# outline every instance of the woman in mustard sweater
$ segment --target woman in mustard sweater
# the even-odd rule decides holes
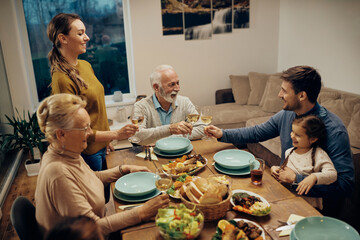
[[[78,56],[86,52],[86,43],[90,40],[85,31],[85,25],[77,14],[70,14],[60,13],[53,18],[50,22],[47,29],[48,37],[53,44],[53,48],[48,55],[51,66],[52,84],[51,82],[52,94],[63,93],[69,93],[84,97],[88,102],[86,109],[90,116],[93,133],[88,140],[88,147],[83,151],[82,156],[86,162],[94,171],[98,171],[106,169],[105,153],[111,149],[110,141],[126,139],[135,134],[138,129],[135,125],[127,125],[121,129],[116,131],[109,131],[106,109],[105,105],[104,88],[95,75],[91,65],[86,61],[78,59]]]

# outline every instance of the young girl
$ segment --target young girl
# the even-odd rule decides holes
[[[316,184],[330,184],[336,181],[337,177],[337,173],[331,160],[325,151],[319,147],[319,143],[325,140],[326,136],[326,130],[322,121],[317,116],[311,115],[299,118],[295,118],[292,124],[292,128],[291,137],[294,147],[289,149],[285,153],[286,158],[281,166],[271,166],[271,175],[278,180],[281,175],[281,171],[286,167],[290,168],[295,174],[306,176],[298,185],[296,190],[299,195],[307,194],[312,187]],[[304,197],[307,201],[315,207],[322,209],[322,199],[318,198]]]

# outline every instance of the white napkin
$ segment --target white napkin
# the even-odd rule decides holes
[[[293,224],[297,223],[299,221],[305,217],[294,214],[291,214],[288,219],[287,222]],[[293,229],[289,229],[281,231],[279,235],[280,237],[285,236],[291,235],[290,234]]]
[[[156,155],[155,155],[153,151],[153,147],[148,148],[150,149],[151,153],[151,160],[155,160],[158,161],[158,159]],[[136,157],[139,157],[143,159],[145,158],[145,152],[146,151],[142,152],[136,155]]]

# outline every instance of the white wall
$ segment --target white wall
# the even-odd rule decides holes
[[[213,35],[212,40],[198,40],[186,41],[183,35],[162,36],[162,25],[160,0],[138,0],[130,2],[131,31],[132,30],[135,74],[137,94],[152,94],[149,78],[151,72],[158,64],[171,64],[179,74],[181,90],[180,94],[188,96],[195,104],[202,105],[215,104],[215,93],[217,89],[230,87],[229,74],[246,74],[250,71],[270,73],[276,72],[277,68],[279,14],[279,0],[251,0],[250,5],[250,29],[235,30],[231,33],[227,34]]]
[[[360,61],[360,0],[345,0],[341,1],[331,0],[280,0],[280,26],[279,41],[278,70],[283,70],[292,66],[305,64],[318,68],[325,86],[346,91],[360,94],[360,77],[359,73]]]

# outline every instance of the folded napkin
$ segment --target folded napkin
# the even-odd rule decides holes
[[[153,151],[153,147],[150,147],[151,155],[151,160],[154,160],[158,161],[158,159],[156,155],[155,155]],[[136,155],[136,157],[139,157],[143,159],[145,158],[145,152],[146,151],[142,152]]]
[[[291,214],[288,219],[287,222],[293,224],[295,224],[299,221],[305,217],[294,214]],[[280,237],[282,236],[286,236],[290,235],[290,234],[293,229],[287,229],[282,231],[281,231],[279,235]]]

